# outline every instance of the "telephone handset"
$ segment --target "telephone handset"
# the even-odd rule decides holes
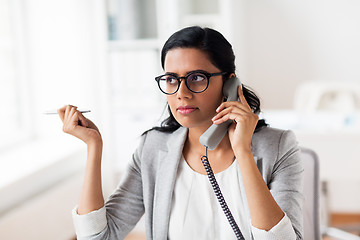
[[[199,140],[201,144],[208,148],[210,150],[214,150],[223,138],[225,135],[227,131],[229,126],[232,122],[232,120],[229,120],[219,125],[213,124],[201,135]],[[237,101],[238,99],[238,86],[242,84],[236,76],[225,81],[223,88],[223,93],[224,95],[227,99],[227,101]]]
[[[211,185],[222,209],[226,217],[238,240],[245,240],[235,220],[232,215],[222,194],[219,186],[217,182],[214,174],[208,160],[207,149],[213,150],[216,148],[227,132],[229,126],[232,122],[232,120],[229,120],[219,125],[213,124],[201,135],[199,140],[201,144],[205,146],[206,150],[206,155],[201,157],[202,164],[203,164],[209,179]],[[234,77],[229,79],[224,83],[223,90],[223,94],[227,99],[227,101],[238,101],[238,86],[242,84],[238,78]]]

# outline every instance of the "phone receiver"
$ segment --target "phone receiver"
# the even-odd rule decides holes
[[[199,140],[201,144],[208,148],[210,150],[214,150],[223,138],[225,135],[227,131],[229,126],[233,121],[231,120],[227,120],[227,121],[219,125],[213,124],[201,135]],[[226,98],[227,96],[227,101],[237,101],[238,99],[238,90],[237,92],[238,86],[242,84],[241,83],[239,79],[235,77],[227,80],[224,84],[223,89],[223,93]]]

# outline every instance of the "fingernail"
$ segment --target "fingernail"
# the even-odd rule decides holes
[[[219,106],[216,110],[217,113],[220,109],[220,108]]]

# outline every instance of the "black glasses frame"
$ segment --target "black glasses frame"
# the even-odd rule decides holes
[[[208,88],[210,79],[213,75],[214,76],[224,75],[228,73],[226,72],[210,73],[203,71],[193,71],[191,72],[190,72],[183,77],[180,77],[175,74],[171,73],[161,75],[157,77],[155,77],[156,82],[157,81],[159,89],[165,94],[170,95],[174,94],[179,90],[181,82],[182,82],[181,79],[183,79],[185,80],[185,84],[186,86],[189,90],[190,91],[194,93],[199,93],[204,92]],[[207,84],[204,90],[200,91],[194,91],[191,89],[190,88],[188,84],[188,80],[187,80],[190,75],[194,74],[196,73],[200,73],[206,76],[207,78]],[[160,86],[160,82],[162,77],[168,75],[173,76],[178,82],[178,86],[176,90],[172,93],[168,93],[162,90],[162,89]]]

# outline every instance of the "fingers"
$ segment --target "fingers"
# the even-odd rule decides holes
[[[71,109],[74,108],[76,109],[77,107],[70,105],[64,105],[64,106],[58,109],[57,111],[61,120],[64,122],[64,119],[67,119],[69,115]]]
[[[259,118],[259,116],[257,114],[250,112],[245,111],[239,108],[230,108],[224,110],[215,116],[212,120],[214,124],[220,124],[229,120],[233,120],[234,121],[237,123],[244,123],[249,121],[252,122],[257,122]]]
[[[63,106],[63,107],[58,109],[57,111],[59,116],[62,121],[63,122],[64,122],[65,112],[67,105]]]
[[[89,124],[86,118],[78,111],[76,106],[68,105],[66,105],[59,109],[58,108],[58,112],[59,116],[64,124],[63,129],[63,131],[68,133],[78,126],[88,127],[90,125]]]
[[[217,115],[211,120],[216,124],[220,124],[230,119],[236,121],[237,123],[241,121],[245,118],[258,119],[258,115],[254,113],[248,104],[243,94],[242,87],[243,86],[239,86],[238,89],[239,101],[234,101],[224,102],[216,109]]]
[[[58,108],[58,113],[63,123],[63,131],[68,134],[72,135],[80,139],[86,143],[86,144],[101,143],[102,141],[101,135],[98,129],[92,121],[84,117],[82,113],[78,111],[76,106],[66,105],[59,109]]]
[[[243,87],[241,84],[238,88],[238,93],[240,102],[250,110],[251,110],[251,108],[247,102],[243,93]]]
[[[77,112],[78,114],[78,115],[81,125],[82,126],[87,128],[89,125],[87,119],[85,118],[81,112]]]
[[[239,101],[231,101],[229,102],[225,102],[221,103],[219,107],[216,110],[218,113],[224,110],[224,109],[231,108],[238,108],[243,110],[247,112],[252,112],[251,108],[246,103],[246,105]]]
[[[72,119],[73,114],[74,116],[74,112],[75,112],[77,107],[69,106],[67,106],[67,108],[65,112],[65,119]]]
[[[77,115],[76,112],[76,107],[71,106],[67,106],[65,112],[63,130],[66,133],[71,133],[79,124],[78,125],[79,120]]]
[[[233,120],[237,121],[235,122],[240,122],[242,118],[246,118],[251,117],[254,115],[258,116],[252,112],[237,106],[233,105],[232,105],[228,107],[227,107],[218,113],[212,120],[215,124],[220,124],[230,119]]]
[[[231,113],[242,114],[247,114],[248,112],[246,110],[233,105],[228,106],[230,107],[226,107],[224,108],[219,112],[218,113],[213,119],[213,120],[222,118],[222,117],[226,116],[226,115]]]
[[[232,113],[229,113],[223,116],[216,119],[213,119],[213,123],[216,124],[220,124],[227,121],[228,120],[232,120],[236,122],[239,122],[240,118],[239,119],[239,114],[237,114],[230,112]]]

